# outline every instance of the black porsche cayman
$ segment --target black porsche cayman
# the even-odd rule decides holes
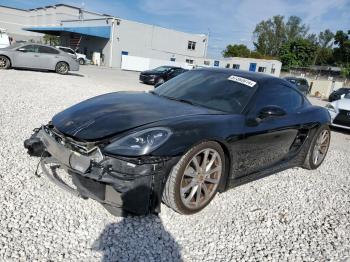
[[[325,158],[330,142],[330,116],[326,109],[311,105],[307,99],[287,81],[267,75],[227,69],[199,69],[187,72],[165,83],[152,92],[119,92],[102,95],[82,102],[57,114],[50,123],[34,130],[34,134],[24,143],[30,155],[39,157],[43,173],[59,186],[78,196],[95,199],[114,215],[143,215],[151,213],[159,213],[161,202],[178,212],[184,214],[193,214],[205,208],[217,193],[238,185],[288,168],[297,166],[309,169],[316,169]],[[66,182],[59,169],[64,169],[73,183]]]

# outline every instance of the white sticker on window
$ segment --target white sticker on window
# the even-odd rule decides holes
[[[228,78],[228,80],[240,83],[246,85],[250,87],[252,87],[257,83],[253,81],[248,79],[232,75]]]

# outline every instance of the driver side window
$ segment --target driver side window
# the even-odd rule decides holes
[[[266,88],[264,88],[258,97],[256,103],[256,110],[260,110],[267,106],[278,106],[285,110],[288,113],[293,113],[297,111],[301,107],[303,103],[303,97],[294,89],[287,86],[277,84],[277,85],[270,86]]]
[[[34,45],[28,45],[18,48],[24,51],[24,52],[28,52],[37,53],[38,51],[38,46]]]

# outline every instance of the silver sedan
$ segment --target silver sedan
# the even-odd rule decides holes
[[[19,68],[25,68],[38,69],[51,70],[55,71],[60,74],[66,74],[70,71],[79,71],[79,65],[78,61],[64,52],[60,50],[50,46],[36,44],[26,43],[24,44],[15,44],[5,48],[0,49],[0,69]]]

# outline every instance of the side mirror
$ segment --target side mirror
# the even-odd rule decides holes
[[[267,118],[278,117],[280,117],[286,115],[286,111],[280,107],[278,106],[267,106],[263,108],[259,111],[257,118],[261,120],[263,120]]]
[[[163,84],[161,83],[156,83],[154,86],[154,88],[156,88],[160,86],[161,85]]]
[[[16,50],[22,52],[26,52],[28,51],[24,48],[20,48]]]

